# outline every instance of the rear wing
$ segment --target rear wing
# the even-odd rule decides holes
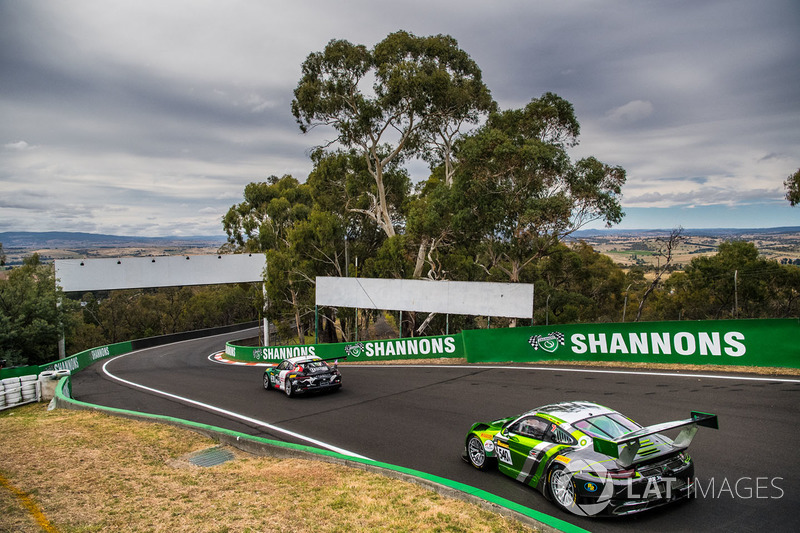
[[[642,438],[651,435],[672,429],[683,428],[673,442],[674,448],[683,449],[688,448],[700,426],[718,429],[718,420],[716,415],[712,414],[692,411],[689,419],[662,423],[642,428],[623,435],[615,439],[604,439],[593,436],[594,448],[597,452],[617,458],[624,467],[631,466],[640,447]]]

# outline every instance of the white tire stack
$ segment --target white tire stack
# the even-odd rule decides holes
[[[6,406],[5,393],[5,389],[4,385],[0,382],[0,408],[2,408]]]
[[[38,375],[31,375],[21,376],[20,379],[21,393],[22,401],[27,402],[37,400],[37,385]]]
[[[20,380],[18,377],[13,377],[1,380],[5,390],[5,402],[8,407],[19,403],[22,401],[22,394]]]

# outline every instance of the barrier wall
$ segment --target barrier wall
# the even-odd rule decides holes
[[[84,369],[96,361],[104,358],[123,354],[128,352],[190,339],[231,332],[259,326],[258,321],[245,323],[165,335],[128,341],[92,348],[62,359],[43,365],[22,366],[6,368],[0,368],[0,379],[36,374],[50,370],[69,370],[73,372]]]
[[[226,354],[229,358],[249,362],[278,362],[286,358],[298,356],[315,355],[325,359],[347,357],[347,361],[414,359],[445,358],[464,358],[465,354],[462,334],[386,340],[361,341],[350,343],[341,343],[268,347],[250,347],[240,346],[230,343],[226,343]]]
[[[747,320],[652,322],[595,324],[574,324],[479,330],[467,330],[455,335],[381,341],[273,347],[243,347],[228,343],[225,352],[229,358],[250,362],[276,362],[288,357],[303,355],[316,355],[325,359],[347,356],[347,361],[416,359],[425,358],[465,358],[471,363],[492,362],[582,361],[662,363],[800,368],[800,319],[753,319]]]
[[[796,319],[692,321],[560,325],[556,326],[472,331],[463,332],[468,362],[507,361],[541,361],[548,360],[664,363],[706,365],[720,365],[800,368],[800,321]]]

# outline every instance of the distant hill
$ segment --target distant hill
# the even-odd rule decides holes
[[[800,233],[800,226],[789,226],[787,227],[761,228],[703,228],[697,229],[683,228],[682,235],[688,237],[702,237],[733,238],[756,235],[783,235]],[[639,237],[669,235],[673,229],[615,229],[589,229],[576,231],[571,235],[571,239],[579,239],[591,237],[632,236]]]
[[[226,242],[226,236],[149,237],[123,236],[74,232],[5,232],[0,234],[0,242],[6,251],[13,249],[43,249],[115,247],[150,246],[218,246]]]

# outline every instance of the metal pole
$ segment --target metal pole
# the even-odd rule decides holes
[[[629,289],[632,284],[629,284],[627,288],[626,287],[624,302],[623,313],[622,320],[623,324],[625,322],[626,310],[627,309],[628,293]]]
[[[546,300],[546,326],[549,325],[549,300],[551,295],[549,293]]]
[[[266,282],[261,284],[261,289],[264,294],[264,346],[269,346],[269,323],[267,320],[267,309],[269,309],[269,300],[267,300],[267,286]]]

